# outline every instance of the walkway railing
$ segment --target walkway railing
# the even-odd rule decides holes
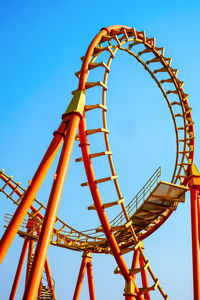
[[[136,195],[129,203],[126,207],[126,209],[129,215],[130,218],[133,214],[139,207],[147,198],[151,193],[156,186],[158,184],[161,173],[161,167],[159,167],[150,178],[142,188]],[[125,219],[124,214],[125,213],[121,212],[111,221],[111,225],[114,226],[121,225],[125,223]]]
[[[53,232],[51,242],[53,244],[68,244],[69,242],[74,240],[76,244],[86,243],[87,244],[97,242],[102,242],[105,240],[105,236],[103,232],[100,232],[95,228],[79,232],[71,228],[66,228],[69,226],[63,222],[65,226],[63,225],[64,229]],[[158,184],[161,173],[161,167],[159,167],[150,178],[134,198],[130,201],[126,207],[128,213],[130,218],[139,207],[145,201],[156,186]],[[123,212],[120,212],[110,223],[111,226],[116,226],[123,225],[126,221]],[[20,230],[25,233],[27,230],[27,220],[25,219],[20,226]],[[5,222],[5,227],[7,227],[12,217],[13,216],[9,214],[5,214],[4,218]],[[37,228],[34,228],[33,231],[42,226],[42,222],[38,218],[36,225]],[[61,221],[57,217],[57,221]]]

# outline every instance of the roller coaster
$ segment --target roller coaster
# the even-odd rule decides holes
[[[164,57],[164,48],[156,46],[155,39],[146,37],[145,31],[138,32],[135,28],[118,25],[101,29],[92,41],[82,59],[81,70],[75,73],[79,81],[77,90],[72,92],[73,97],[62,118],[59,128],[54,132],[54,136],[42,160],[26,190],[11,177],[6,174],[3,169],[0,173],[0,192],[17,206],[15,213],[11,215],[5,214],[5,231],[0,242],[0,262],[2,262],[17,233],[24,241],[9,299],[15,299],[17,289],[21,273],[27,252],[26,284],[22,300],[43,299],[56,299],[54,279],[52,279],[47,255],[49,244],[83,253],[80,269],[74,293],[73,300],[78,300],[85,272],[87,270],[89,294],[91,300],[95,300],[95,294],[91,261],[92,253],[101,254],[111,254],[117,265],[114,273],[121,275],[125,282],[124,296],[126,300],[146,300],[153,299],[155,290],[159,291],[161,299],[169,299],[162,287],[159,280],[154,273],[144,252],[143,240],[148,237],[160,227],[176,209],[179,203],[185,203],[185,194],[189,189],[191,197],[191,207],[193,274],[194,300],[200,300],[199,253],[199,243],[200,209],[199,198],[200,176],[194,162],[194,124],[188,100],[188,96],[183,89],[184,83],[177,78],[178,70],[171,67],[171,58]],[[170,182],[160,181],[161,167],[156,171],[132,200],[127,205],[120,190],[118,176],[115,171],[109,139],[109,131],[106,118],[107,110],[106,101],[107,83],[112,61],[115,57],[117,50],[125,51],[137,60],[150,75],[162,93],[167,103],[173,122],[176,139],[176,156],[174,169]],[[82,231],[70,226],[58,217],[57,213],[71,155],[76,140],[79,144],[83,156],[76,159],[77,164],[83,162],[88,182],[81,183],[81,187],[89,187],[93,201],[87,210],[95,210],[102,226]],[[35,197],[59,149],[63,143],[47,207]],[[102,116],[102,127],[89,130],[86,125],[87,115],[94,111],[100,111]],[[105,202],[100,193],[99,184],[103,185],[106,181],[112,184],[116,193],[112,195],[112,202]],[[107,177],[96,178],[93,162],[100,157],[106,162],[102,166],[108,173]],[[101,103],[86,103],[88,90],[101,88],[102,99]],[[101,152],[90,153],[91,142],[89,135],[103,136]],[[117,206],[121,211],[110,221],[107,215],[107,210],[114,210]],[[128,267],[124,258],[125,253],[132,253],[132,264]],[[136,283],[137,277],[141,277],[141,288]],[[103,72],[94,72],[99,69]],[[91,77],[96,80],[89,81]]]

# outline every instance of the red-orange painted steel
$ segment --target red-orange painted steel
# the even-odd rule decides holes
[[[190,187],[191,203],[191,215],[192,243],[192,248],[193,268],[193,282],[194,296],[194,300],[200,300],[200,279],[199,260],[199,250],[198,231],[198,214],[197,205],[198,195],[198,191],[196,187]]]
[[[131,295],[125,295],[125,300],[133,300],[137,299],[135,296]]]
[[[85,270],[87,265],[88,259],[86,256],[83,256],[80,269],[77,282],[73,298],[73,300],[78,300],[79,298],[80,293],[83,280],[85,272]]]
[[[56,300],[56,296],[55,292],[54,285],[51,275],[49,263],[48,264],[48,259],[46,258],[44,267],[45,269],[46,276],[47,278],[48,286],[52,293],[54,298],[54,300]]]
[[[80,122],[79,129],[80,141],[82,153],[85,169],[87,176],[91,193],[93,198],[94,203],[97,209],[97,212],[102,225],[106,236],[112,249],[113,254],[122,273],[126,281],[130,281],[131,280],[131,276],[129,275],[129,271],[124,261],[117,243],[114,237],[109,223],[107,217],[103,208],[103,206],[97,186],[95,182],[95,177],[92,164],[91,162],[87,138],[85,132],[86,131],[85,118],[83,118]]]
[[[53,139],[48,149],[37,170],[28,188],[24,197],[21,201],[10,222],[0,242],[0,263],[2,262],[15,236],[30,207],[41,184],[60,146],[62,142],[63,138],[61,134],[56,134]],[[65,130],[65,124],[66,123],[62,122],[58,130],[62,132]]]
[[[140,253],[139,249],[138,249],[134,251],[133,259],[131,268],[132,270],[137,268],[139,260]],[[135,281],[136,275],[136,274],[135,274],[132,276]]]
[[[85,85],[87,78],[89,69],[88,68],[89,63],[95,47],[97,46],[103,36],[110,33],[111,30],[120,30],[121,28],[130,29],[131,29],[130,27],[126,26],[119,25],[116,25],[105,28],[103,28],[96,36],[92,41],[89,46],[86,53],[81,69],[79,83],[79,90],[81,90],[85,91]]]
[[[29,244],[28,255],[27,263],[26,278],[26,285],[28,280],[28,279],[30,272],[30,270],[32,262],[33,255],[34,245],[33,240],[29,240]]]
[[[13,284],[10,295],[9,300],[14,300],[18,285],[21,273],[27,250],[29,242],[28,239],[25,239],[24,242],[21,253],[19,261],[16,272]]]
[[[95,182],[95,177],[92,164],[91,162],[87,138],[86,133],[85,135],[86,129],[85,118],[84,118],[80,120],[79,128],[80,142],[80,144],[86,173],[89,184],[90,189],[93,199],[95,206],[96,206],[98,215],[101,223],[104,229],[104,231],[109,243],[116,261],[126,281],[127,281],[133,280],[134,279],[130,276],[129,271],[123,258],[117,243],[113,234],[108,220],[105,212],[103,208],[103,206],[97,186]],[[139,291],[134,281],[135,289],[136,293],[140,292]],[[138,299],[142,299],[144,298],[140,295]]]
[[[200,192],[198,189],[197,203],[198,217],[198,231],[199,245],[200,247]]]
[[[146,270],[142,270],[141,273],[142,284],[144,288],[148,287],[148,283],[147,274]],[[142,256],[141,254],[139,258],[140,268],[142,268],[145,264]],[[144,294],[144,299],[146,300],[150,300],[150,296],[149,292],[148,292]]]
[[[24,293],[23,300],[31,300],[36,298],[45,261],[54,225],[61,196],[65,180],[72,151],[77,132],[78,127],[80,119],[80,116],[76,114],[72,114],[67,121],[67,129],[65,137],[64,142],[54,180],[45,215],[40,235],[35,254],[30,274],[26,288]]]
[[[92,266],[91,259],[90,259],[87,264],[87,270],[88,282],[89,290],[90,300],[95,300],[95,295],[94,284],[93,277]]]
[[[42,285],[42,281],[41,279],[38,291],[37,300],[40,300],[41,298],[41,291]]]

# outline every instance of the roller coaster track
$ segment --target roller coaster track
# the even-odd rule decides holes
[[[152,270],[147,259],[144,254],[144,249],[141,241],[151,234],[163,224],[176,208],[179,202],[184,202],[184,195],[187,189],[186,187],[194,157],[194,132],[191,108],[188,103],[188,96],[183,89],[183,82],[177,78],[178,70],[171,66],[171,58],[164,57],[164,48],[156,46],[154,38],[147,38],[144,31],[139,32],[132,28],[124,26],[112,26],[107,28],[103,28],[91,43],[84,57],[81,70],[75,73],[79,80],[78,89],[72,92],[73,96],[71,103],[63,116],[63,121],[58,130],[54,133],[56,140],[55,150],[64,138],[65,142],[63,148],[67,147],[67,141],[74,138],[80,142],[82,157],[76,159],[77,164],[83,161],[88,181],[81,184],[82,188],[89,186],[94,203],[87,209],[96,211],[101,223],[100,227],[85,231],[79,231],[71,227],[57,217],[52,217],[52,236],[46,243],[50,242],[55,245],[79,251],[112,254],[116,260],[117,266],[115,273],[123,276],[126,282],[125,293],[126,299],[150,299],[150,291],[158,289],[162,298],[168,299]],[[161,91],[168,105],[173,122],[176,136],[176,157],[174,169],[170,183],[159,181],[160,168],[156,171],[146,184],[126,207],[118,182],[118,176],[115,171],[108,135],[109,131],[106,118],[107,109],[106,102],[107,81],[112,61],[115,57],[117,50],[125,51],[136,59],[150,75]],[[10,177],[1,171],[0,175],[3,185],[0,190],[17,205],[22,207],[34,185],[34,179],[26,191]],[[30,218],[35,219],[37,228],[43,228],[43,224],[46,217],[46,207],[40,202],[34,198],[35,192],[33,192],[30,210],[26,209]],[[92,161],[100,156],[108,160],[110,168],[107,177],[96,179]],[[98,185],[107,182],[113,183],[116,193],[112,202],[106,203],[102,202]],[[87,114],[99,109],[102,113],[102,126],[94,129],[87,129],[86,122]],[[101,152],[95,153],[90,153],[89,135],[102,134],[104,138]],[[102,93],[102,103],[85,104],[85,100],[88,90],[101,87]],[[121,212],[109,223],[106,213],[106,209],[121,205]],[[122,256],[130,251],[134,252],[133,264],[129,270]],[[135,283],[136,273],[141,273],[143,286],[139,289]],[[26,220],[19,228],[18,224],[18,233],[24,237],[29,235],[25,230]],[[7,215],[5,219],[8,230],[12,219]],[[149,286],[147,280],[147,272],[154,285]],[[76,130],[75,121],[79,126],[79,133],[74,135]],[[102,78],[99,77],[98,69],[103,70]],[[141,262],[140,268],[136,268],[139,257]],[[36,235],[29,233],[30,237],[37,239]],[[57,177],[59,172],[57,172],[54,179],[58,181]],[[91,76],[96,79],[89,82]],[[65,156],[64,149],[61,158]],[[38,250],[41,247],[39,239]]]
[[[105,236],[100,227],[83,231],[79,231],[73,228],[57,217],[52,235],[51,244],[54,245],[78,251],[85,251],[85,250],[96,253],[108,253],[109,247]],[[150,209],[146,211],[144,218],[140,216],[139,223],[146,221],[145,227],[137,224],[133,225],[139,239],[142,240],[146,237],[149,232],[153,233],[154,226],[160,223],[160,219],[163,220],[170,210],[176,209],[177,203],[180,202],[179,195],[177,195],[169,201],[162,196],[163,201],[165,201],[165,205],[153,203],[147,203],[150,205]],[[144,203],[146,203],[158,183],[164,185],[164,182],[159,182],[160,172],[161,172],[159,167],[142,189],[139,192],[129,203],[126,207],[129,216],[134,222],[138,223],[137,214],[143,209],[144,212]],[[34,202],[29,211],[27,220],[24,220],[18,232],[22,237],[30,237],[36,241],[39,237],[35,234],[37,230],[41,228],[46,209],[45,205],[34,198]],[[0,191],[17,206],[20,202],[26,190],[21,187],[20,183],[15,182],[12,177],[7,176],[3,171],[0,171],[0,177],[2,185]],[[125,249],[126,247],[126,252],[131,251],[130,244],[132,244],[132,237],[129,231],[125,230],[125,233],[122,229],[125,224],[125,220],[123,212],[121,212],[110,222],[112,229],[118,237],[118,241],[120,248]],[[27,232],[27,226],[28,218],[35,219],[35,227],[33,227],[31,231]],[[11,215],[7,214],[5,216],[5,228],[8,225],[12,217]],[[185,192],[186,188],[180,187],[181,194]],[[119,241],[120,232],[124,233]],[[160,203],[160,197],[156,200]],[[147,217],[147,213],[150,213],[149,218]]]

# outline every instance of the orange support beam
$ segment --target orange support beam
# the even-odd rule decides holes
[[[141,270],[141,274],[142,284],[144,288],[148,287],[148,281],[147,274],[146,270]],[[139,258],[140,268],[144,267],[145,263],[141,254]],[[148,292],[144,294],[144,299],[146,300],[150,300],[150,296],[149,292]]]
[[[200,247],[200,191],[198,190],[197,200],[197,204],[198,216],[198,231],[199,245]]]
[[[66,123],[62,122],[52,141],[33,178],[24,196],[16,210],[7,228],[4,233],[0,242],[0,265],[3,260],[14,238],[30,207],[47,173],[63,140],[63,136],[59,132],[64,133],[66,128]]]
[[[91,259],[91,255],[89,253],[85,252],[84,251],[82,258],[82,260],[80,268],[77,282],[73,298],[73,300],[78,300],[79,298],[81,289],[84,276],[86,268],[88,261],[88,259]]]
[[[132,270],[136,268],[137,268],[139,260],[140,253],[139,249],[136,249],[134,252],[132,264],[131,268]],[[136,275],[136,274],[135,274],[132,276],[135,281]]]
[[[10,295],[9,300],[14,300],[15,298],[16,293],[20,277],[23,266],[23,265],[25,258],[29,242],[29,240],[27,239],[25,239],[24,242],[21,253],[19,261],[16,272],[13,284]]]
[[[113,254],[122,273],[126,281],[127,281],[131,280],[131,276],[129,275],[129,271],[124,261],[117,243],[111,230],[110,225],[105,212],[103,208],[103,206],[99,192],[95,182],[95,178],[94,171],[92,165],[91,160],[89,156],[90,155],[89,150],[87,138],[85,134],[86,128],[85,118],[80,121],[79,128],[80,142],[85,169],[89,184],[91,193],[96,207],[97,207],[97,212],[101,223],[104,229],[105,234],[107,238],[112,249]]]
[[[88,284],[89,288],[90,300],[95,300],[95,298],[94,284],[93,277],[92,268],[91,257],[87,264],[87,268]]]
[[[50,242],[51,236],[54,226],[58,208],[64,184],[72,151],[77,132],[78,127],[80,119],[80,115],[76,114],[71,114],[63,121],[67,122],[67,129],[62,150],[61,153],[53,184],[44,219],[39,239],[37,246],[33,263],[30,274],[24,294],[23,300],[31,300],[36,298],[46,258],[48,249]]]
[[[197,207],[198,195],[198,191],[195,187],[190,187],[191,203],[191,219],[192,239],[192,249],[193,269],[193,282],[194,296],[194,300],[200,300],[200,279],[199,260],[199,242],[198,223],[198,212]]]
[[[199,201],[200,179],[200,175],[195,165],[191,166],[190,174],[188,180],[188,185],[190,190],[191,210],[191,222],[192,244],[192,249],[193,271],[193,284],[194,300],[200,300],[200,279],[199,258],[199,232],[200,228],[198,226],[200,217],[198,208],[199,208]]]

